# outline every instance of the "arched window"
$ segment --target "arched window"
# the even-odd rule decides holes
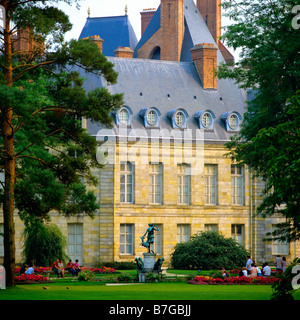
[[[116,124],[118,125],[129,126],[131,125],[131,121],[132,115],[133,114],[131,110],[128,106],[122,106],[117,112],[113,112],[114,116],[115,116]]]
[[[195,114],[195,119],[199,121],[199,127],[200,129],[213,130],[214,128],[214,122],[215,116],[213,112],[209,110],[204,110],[206,111],[200,111]]]
[[[224,122],[226,127],[226,129],[228,132],[235,131],[233,132],[238,131],[240,130],[240,126],[242,119],[241,115],[237,112],[233,111],[235,112],[227,112],[222,115],[221,118]]]
[[[139,114],[141,118],[142,118],[144,122],[144,126],[149,128],[151,127],[155,127],[156,129],[159,125],[159,122],[161,113],[160,112],[157,108],[153,107],[149,107],[151,108],[145,108],[141,110]]]
[[[175,109],[168,112],[168,117],[171,119],[173,128],[186,128],[187,126],[187,122],[188,114],[186,110],[181,108],[177,109]]]
[[[159,46],[158,46],[154,48],[152,52],[151,59],[156,60],[161,60],[161,50]]]

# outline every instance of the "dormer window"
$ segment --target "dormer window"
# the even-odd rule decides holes
[[[175,115],[175,123],[177,126],[181,128],[182,127],[183,127],[186,121],[186,119],[185,114],[181,111],[177,111]]]
[[[229,127],[233,130],[237,130],[237,129],[239,126],[239,119],[237,115],[237,114],[234,113],[230,115],[229,120]]]
[[[129,114],[128,110],[124,109],[121,109],[119,112],[119,120],[120,124],[124,124],[127,125],[129,120]]]
[[[130,126],[131,124],[131,117],[133,113],[132,113],[131,109],[127,106],[124,106],[121,108],[116,112],[114,112],[116,123],[118,125],[126,126]]]
[[[157,108],[153,107],[149,107],[151,108],[145,108],[141,110],[139,114],[141,118],[142,118],[144,122],[144,126],[149,128],[152,127],[158,128],[159,124],[160,111]]]
[[[240,126],[242,119],[241,115],[237,112],[226,112],[228,113],[224,113],[221,118],[225,123],[226,129],[229,132],[235,132],[240,130]]]
[[[154,126],[156,125],[158,120],[158,116],[157,112],[153,109],[152,108],[149,112],[148,110],[147,117],[147,121],[150,126]]]
[[[176,109],[169,111],[168,116],[171,119],[173,128],[186,128],[187,126],[187,122],[188,114],[185,109],[179,108],[181,109]]]
[[[195,114],[195,119],[199,121],[199,127],[200,129],[213,130],[214,128],[214,122],[215,116],[213,112],[209,110],[204,110],[206,111],[200,111]]]

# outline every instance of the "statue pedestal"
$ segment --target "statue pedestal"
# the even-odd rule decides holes
[[[154,253],[143,253],[144,259],[144,268],[145,272],[153,272],[155,262],[156,254]]]

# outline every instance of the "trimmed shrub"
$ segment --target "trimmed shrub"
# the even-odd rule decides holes
[[[183,243],[176,244],[174,251],[171,256],[171,264],[174,269],[196,269],[211,270],[220,269],[224,267],[227,269],[232,269],[240,267],[244,265],[247,257],[247,251],[232,238],[226,238],[218,233],[217,232],[207,231],[208,232],[203,232],[199,235],[193,236],[190,241]]]

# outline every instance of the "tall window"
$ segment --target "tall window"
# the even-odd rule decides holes
[[[154,252],[157,254],[162,255],[163,253],[163,225],[161,224],[157,224],[157,226],[159,230],[155,232],[154,248]]]
[[[275,255],[289,255],[289,243],[287,242],[282,242],[274,240],[272,242],[272,254]],[[272,226],[272,231],[275,231],[277,228],[277,226],[275,225]]]
[[[190,204],[190,183],[191,179],[190,174],[190,165],[184,164],[179,164],[177,167],[178,190],[177,199],[178,204]]]
[[[238,224],[233,224],[231,227],[231,237],[237,241],[240,245],[244,245],[244,225]]]
[[[231,168],[231,186],[232,204],[235,205],[244,205],[244,169],[242,166],[232,165]]]
[[[162,204],[163,196],[163,169],[162,164],[150,164],[150,197],[149,202],[152,204]]]
[[[79,260],[79,264],[83,264],[83,224],[81,223],[69,223],[68,226],[68,255],[73,262],[77,259]]]
[[[120,178],[120,202],[125,203],[133,203],[134,201],[134,166],[131,162],[127,162],[125,163],[121,163]]]
[[[188,224],[178,224],[177,227],[177,243],[179,243],[186,242],[190,240],[190,236],[191,232],[190,225]]]
[[[219,232],[218,231],[218,224],[205,224],[205,231]]]
[[[204,169],[205,181],[205,204],[212,205],[216,205],[217,203],[217,165],[205,165]]]
[[[134,246],[134,225],[130,224],[121,224],[120,227],[120,254],[133,254]]]
[[[3,238],[4,230],[4,224],[0,224],[0,257],[4,257],[4,236]]]

